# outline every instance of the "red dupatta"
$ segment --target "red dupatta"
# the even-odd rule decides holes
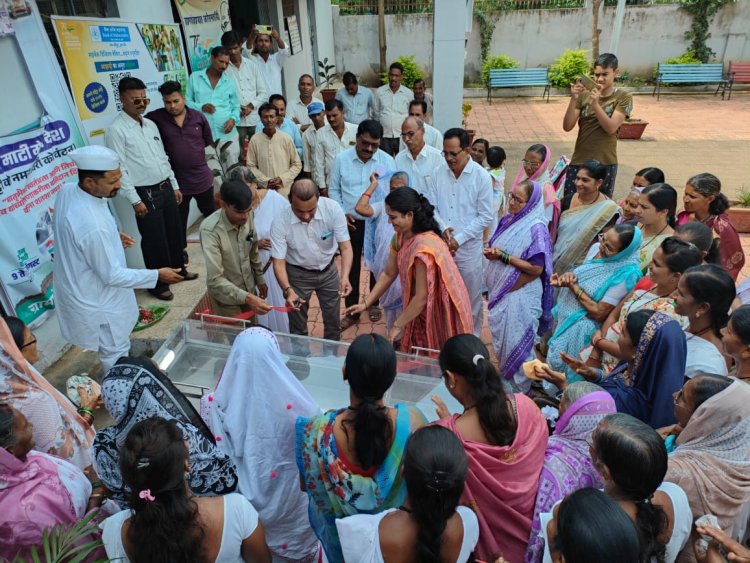
[[[719,239],[719,249],[721,266],[725,268],[735,282],[745,262],[745,257],[739,237],[733,226],[732,226],[726,213],[710,216],[702,222],[716,233]],[[677,224],[682,225],[692,220],[696,220],[690,213],[683,211],[677,216]]]
[[[445,242],[434,232],[425,232],[413,236],[405,241],[399,236],[399,248],[397,256],[398,268],[402,285],[403,309],[407,308],[412,297],[415,280],[414,269],[417,259],[425,265],[427,276],[427,301],[424,311],[416,318],[405,325],[401,336],[402,350],[410,353],[413,346],[439,350],[447,339],[458,334],[473,333],[473,319],[469,297],[462,278]]]

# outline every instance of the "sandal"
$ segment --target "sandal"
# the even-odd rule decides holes
[[[169,290],[165,290],[167,291],[157,294],[153,294],[152,292],[152,295],[158,299],[166,301],[170,301],[174,299],[174,294]]]
[[[194,273],[186,272],[186,273],[183,277],[183,281],[191,281],[196,279],[200,276],[199,275],[198,273]]]
[[[342,332],[359,322],[360,318],[358,317],[351,316],[347,314],[341,319],[340,324],[340,331]]]
[[[382,316],[382,310],[378,307],[372,307],[369,311],[368,313],[369,319],[372,323],[375,323],[381,320]]]

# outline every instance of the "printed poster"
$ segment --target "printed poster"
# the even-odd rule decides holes
[[[121,109],[117,84],[123,78],[131,76],[141,79],[147,85],[147,95],[151,100],[147,112],[164,106],[157,88],[167,80],[179,81],[186,90],[188,73],[178,25],[146,24],[84,18],[52,17],[53,23],[70,81],[74,100],[84,128],[87,144],[104,144],[104,131]]]
[[[5,124],[11,123],[11,130],[3,129],[0,133],[0,290],[0,299],[6,309],[32,327],[38,326],[54,307],[53,274],[54,243],[51,225],[55,195],[65,182],[75,177],[76,169],[67,154],[84,143],[75,112],[68,90],[38,13],[27,4],[16,2],[9,21],[14,33],[0,35],[0,47],[3,53],[18,53],[10,63],[6,58],[6,70],[22,77],[27,84],[17,83],[15,89],[20,99]]]
[[[212,48],[221,45],[220,39],[222,34],[231,29],[228,0],[174,0],[183,25],[191,71],[195,72],[206,68],[210,65],[210,52]]]

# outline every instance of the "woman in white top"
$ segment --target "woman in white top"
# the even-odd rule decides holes
[[[601,420],[593,434],[590,449],[592,459],[604,482],[604,491],[620,505],[635,523],[641,538],[641,560],[672,563],[689,539],[693,517],[684,491],[676,484],[663,482],[668,466],[667,452],[663,440],[655,430],[645,423],[627,414],[617,413],[608,415]]]
[[[109,560],[144,563],[171,562],[205,562],[214,561],[223,563],[246,562],[271,563],[271,556],[265,541],[264,532],[256,511],[244,497],[238,494],[232,494],[222,497],[193,497],[184,475],[190,471],[187,447],[181,430],[174,420],[152,417],[136,424],[129,433],[120,452],[120,462],[123,479],[132,491],[130,504],[132,509],[109,518],[101,524],[103,541]]]
[[[267,301],[270,305],[281,307],[285,305],[282,289],[277,280],[272,266],[270,232],[273,221],[280,213],[290,207],[289,201],[275,190],[263,189],[258,189],[255,178],[249,168],[245,166],[238,166],[232,170],[229,176],[229,180],[239,180],[248,185],[253,196],[252,201],[252,206],[254,214],[254,223],[261,262],[263,266],[263,274],[268,288]],[[259,322],[273,331],[287,333],[289,332],[288,313],[272,310],[261,318]]]
[[[692,267],[686,270],[678,282],[674,309],[676,314],[687,317],[689,325],[686,331],[687,343],[686,377],[690,378],[699,373],[712,373],[726,376],[731,360],[722,354],[721,329],[725,327],[728,321],[729,310],[736,294],[734,282],[728,273],[723,267],[713,264],[707,264]]]
[[[408,497],[399,508],[385,511],[375,515],[355,515],[336,521],[345,561],[355,561],[361,563],[421,562],[462,563],[468,560],[478,540],[479,530],[477,517],[469,508],[458,506],[468,469],[467,457],[462,445],[454,433],[442,426],[428,426],[415,431],[408,441],[404,454],[403,473]]]

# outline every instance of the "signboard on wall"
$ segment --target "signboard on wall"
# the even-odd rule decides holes
[[[295,14],[284,18],[288,35],[290,51],[293,56],[303,50],[302,43],[297,17]]]
[[[231,30],[228,0],[174,0],[181,19],[185,35],[191,71],[202,70],[210,65],[210,52],[212,48],[221,45],[220,38],[225,31]]]
[[[12,129],[0,131],[0,288],[0,297],[5,308],[33,327],[41,322],[53,307],[53,267],[54,245],[51,223],[55,196],[64,183],[74,177],[77,170],[66,154],[85,144],[69,93],[36,7],[27,6],[28,12],[16,11],[8,21],[14,32],[0,37],[0,51],[3,55],[5,76],[14,81],[18,99],[13,107]]]
[[[161,97],[156,89],[167,80],[179,80],[186,89],[188,73],[178,25],[145,24],[86,18],[52,17],[53,23],[70,81],[74,100],[80,116],[88,143],[103,144],[105,128],[109,125],[121,108],[118,91],[118,82],[125,77],[132,76],[141,79],[146,85],[151,104],[148,109],[155,109],[162,106]]]

